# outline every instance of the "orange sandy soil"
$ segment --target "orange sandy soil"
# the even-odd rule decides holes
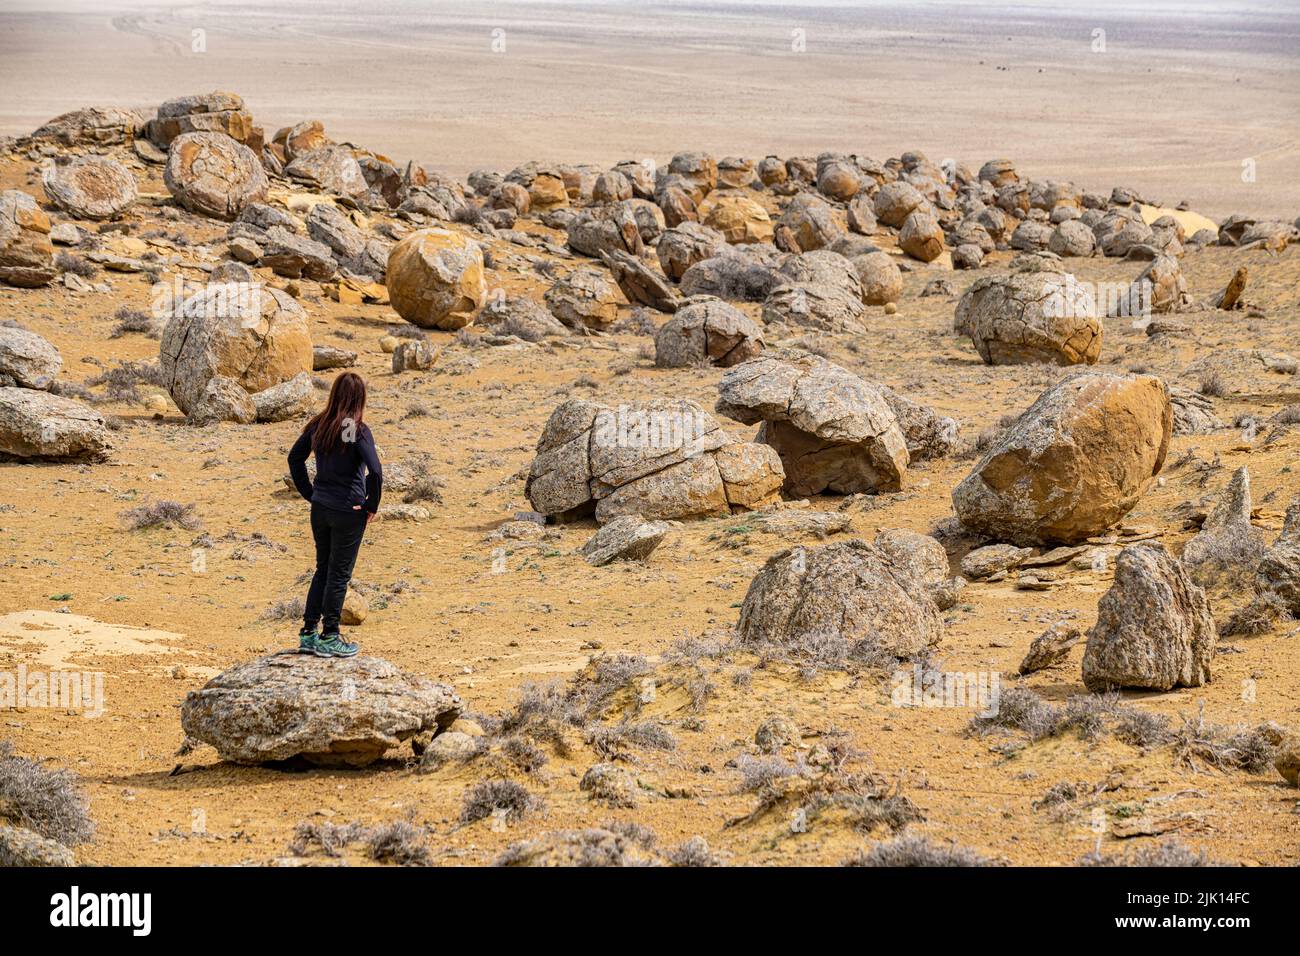
[[[964,736],[970,710],[892,707],[887,677],[870,672],[804,675],[742,655],[703,664],[714,690],[696,710],[680,685],[681,667],[660,667],[658,696],[641,714],[664,719],[679,741],[674,752],[636,751],[635,773],[674,797],[649,794],[636,809],[613,810],[591,803],[577,782],[597,757],[583,744],[523,780],[547,808],[503,830],[456,823],[465,791],[490,768],[476,763],[420,775],[407,751],[363,770],[281,771],[224,764],[205,746],[179,759],[181,699],[220,669],[293,643],[296,623],[261,619],[269,605],[301,594],[313,558],[305,504],[284,488],[285,454],[302,423],[189,428],[173,407],[165,416],[110,401],[101,410],[121,418],[116,460],[102,465],[0,463],[0,613],[62,609],[111,625],[154,628],[177,635],[146,653],[90,643],[69,656],[76,668],[106,672],[106,713],[97,719],[37,709],[0,713],[0,737],[82,776],[99,836],[77,854],[89,864],[229,864],[282,859],[299,820],[377,823],[408,817],[429,827],[437,861],[486,865],[507,845],[543,831],[631,819],[653,827],[666,848],[699,833],[731,864],[833,864],[890,834],[863,834],[829,815],[795,835],[782,812],[726,827],[755,807],[730,763],[747,751],[763,718],[785,712],[803,729],[805,748],[840,732],[859,755],[852,766],[897,781],[926,817],[909,828],[1015,864],[1071,864],[1097,844],[1089,810],[1101,805],[1113,824],[1147,815],[1218,859],[1251,865],[1297,862],[1297,793],[1278,777],[1179,768],[1166,748],[1145,753],[1109,738],[1091,744],[1071,734],[1025,747],[1009,758],[991,748],[1002,739]],[[526,682],[569,678],[599,652],[660,656],[680,638],[730,630],[750,579],[772,553],[796,543],[748,531],[744,516],[684,524],[646,563],[590,568],[577,553],[595,524],[556,526],[539,542],[507,542],[506,571],[494,574],[493,528],[528,508],[522,484],[541,425],[558,402],[576,394],[610,403],[679,395],[712,407],[721,370],[656,370],[644,351],[650,339],[628,333],[518,349],[475,347],[433,332],[444,351],[433,373],[394,376],[377,339],[400,319],[386,306],[341,306],[302,284],[315,342],[355,349],[372,392],[367,416],[387,463],[424,451],[447,486],[427,523],[374,522],[357,563],[356,580],[381,589],[409,585],[351,633],[365,651],[455,686],[473,713],[505,711]],[[958,418],[967,438],[1028,405],[1059,371],[1038,367],[987,368],[951,328],[954,298],[919,295],[929,278],[946,274],[959,293],[982,274],[918,268],[908,274],[896,316],[873,307],[870,331],[861,337],[815,335],[805,339],[845,366]],[[1192,314],[1193,337],[1151,339],[1122,320],[1108,321],[1102,364],[1150,369],[1176,382],[1189,360],[1220,346],[1296,350],[1300,315],[1300,249],[1278,256],[1215,247],[1187,254],[1182,264],[1195,298],[1221,289],[1240,263],[1250,266],[1249,312]],[[1030,640],[1067,611],[1088,627],[1110,573],[1063,570],[1049,592],[1017,591],[1013,581],[971,584],[952,612],[940,654],[945,671],[1000,671],[1007,688]],[[1260,527],[1275,535],[1296,482],[1297,434],[1247,441],[1235,428],[1210,436],[1175,438],[1162,483],[1143,498],[1124,525],[1153,530],[1176,552],[1189,536],[1171,512],[1177,504],[1218,491],[1236,466],[1250,466]],[[1300,728],[1300,642],[1293,622],[1220,648],[1209,686],[1124,697],[1141,709],[1253,726],[1265,719]],[[16,319],[61,349],[65,380],[84,381],[117,360],[154,360],[158,343],[140,334],[109,338],[118,306],[150,307],[147,277],[105,272],[112,294],[75,295],[58,285],[35,291],[0,288],[0,319]],[[904,492],[871,498],[814,498],[807,508],[851,511],[857,536],[897,527],[927,532],[951,513],[950,493],[971,462],[951,459],[914,466]],[[192,571],[193,531],[126,531],[119,513],[152,498],[193,503],[213,544],[204,574]],[[1250,396],[1215,400],[1220,419],[1269,414],[1300,397],[1294,376],[1274,376]],[[493,242],[489,285],[540,296],[547,284],[506,242]],[[1065,780],[1110,786],[1078,813],[1062,819],[1032,806],[1050,786]],[[174,223],[143,203],[129,215],[137,234],[158,227],[217,244],[224,228],[186,216]],[[1065,663],[1022,681],[1052,701],[1082,692],[1078,646]],[[1080,279],[1131,281],[1143,264],[1092,259],[1069,262]],[[37,660],[44,643],[35,630],[28,639],[0,638],[0,670]],[[0,186],[41,193],[31,162],[0,162]],[[1151,840],[1106,834],[1101,849],[1111,854]],[[156,169],[138,169],[144,192],[164,193]],[[1215,595],[1220,621],[1246,595]],[[283,549],[247,545],[255,531]]]

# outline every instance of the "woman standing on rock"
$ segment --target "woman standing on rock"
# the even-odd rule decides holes
[[[357,654],[358,645],[344,641],[339,632],[342,608],[366,526],[378,510],[382,489],[382,471],[370,429],[362,422],[367,392],[362,377],[347,371],[334,380],[324,410],[311,419],[289,453],[288,460],[293,481],[301,496],[311,503],[311,524],[316,550],[316,566],[306,600],[303,627],[299,636],[299,651],[323,657],[349,657]],[[316,456],[316,481],[312,484],[305,463],[311,452]],[[323,616],[323,634],[316,629]]]

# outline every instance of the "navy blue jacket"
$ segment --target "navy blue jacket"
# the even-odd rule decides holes
[[[370,429],[363,422],[357,430],[354,442],[340,442],[340,448],[332,453],[316,453],[317,472],[314,487],[309,477],[305,462],[311,452],[314,427],[309,425],[302,433],[289,452],[288,461],[292,478],[299,493],[309,502],[339,511],[355,511],[360,505],[373,514],[378,511],[382,490],[382,471]]]

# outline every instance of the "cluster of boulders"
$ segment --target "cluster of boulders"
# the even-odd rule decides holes
[[[543,430],[524,490],[535,511],[563,522],[593,515],[601,525],[625,514],[652,520],[710,517],[759,508],[776,501],[785,478],[780,459],[770,446],[734,440],[715,418],[697,404],[686,400],[657,400],[613,407],[575,398],[556,407]]]
[[[0,455],[24,459],[57,459],[104,460],[114,448],[111,435],[102,416],[83,402],[51,392],[63,362],[58,350],[43,337],[14,325],[0,325]]]

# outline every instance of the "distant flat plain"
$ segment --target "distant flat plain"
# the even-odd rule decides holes
[[[180,5],[7,0],[0,12],[0,134],[21,135],[60,112],[84,105],[113,103],[147,109],[172,96],[218,89],[238,91],[268,132],[306,117],[320,119],[333,137],[462,175],[475,168],[508,169],[529,159],[610,164],[625,158],[666,158],[683,148],[754,157],[844,151],[884,158],[912,149],[976,166],[987,158],[1009,156],[1032,176],[1068,179],[1097,190],[1123,183],[1169,205],[1184,200],[1214,218],[1236,211],[1290,218],[1300,214],[1300,18],[1291,4],[1159,0],[1134,11],[1119,3],[902,3],[598,2],[219,2]]]

